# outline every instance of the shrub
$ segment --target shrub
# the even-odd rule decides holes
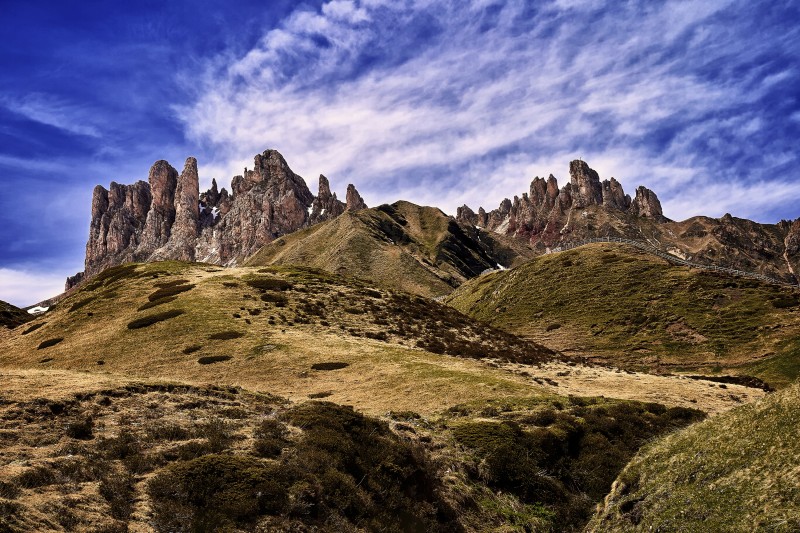
[[[13,481],[14,485],[26,489],[30,489],[55,484],[56,480],[55,472],[48,466],[43,465],[39,465],[28,469],[16,476]]]
[[[65,432],[68,437],[80,440],[90,440],[94,438],[93,431],[94,424],[92,418],[88,417],[86,419],[70,422],[67,426]]]
[[[184,310],[176,309],[143,317],[132,321],[128,325],[128,329],[140,329],[184,314]]]
[[[188,355],[196,352],[203,348],[202,347],[201,345],[192,345],[185,347],[182,351],[184,354]]]
[[[172,297],[167,297],[159,299],[154,301],[149,301],[137,308],[138,311],[142,311],[177,300],[177,296],[170,296]]]
[[[262,278],[257,278],[246,280],[246,283],[253,288],[264,291],[285,291],[292,288],[292,284],[285,280],[279,278],[269,277],[260,277]]]
[[[555,323],[551,324],[546,327],[546,331],[548,332],[561,328],[561,324],[559,323]]]
[[[276,293],[268,293],[261,294],[261,300],[268,303],[274,303],[278,307],[284,307],[288,302],[288,298],[282,294]]]
[[[285,425],[274,419],[266,419],[254,430],[254,451],[257,456],[268,458],[273,458],[279,456],[283,449],[291,442],[287,439],[288,431]]]
[[[322,363],[316,363],[311,366],[312,370],[327,371],[342,369],[350,366],[349,363],[341,362],[324,362]]]
[[[224,331],[212,334],[208,337],[210,341],[211,340],[230,340],[243,337],[244,333],[236,331],[230,330],[226,330],[228,331]]]
[[[134,484],[135,480],[129,472],[123,471],[119,472],[113,469],[107,469],[100,482],[99,487],[99,494],[109,503],[111,516],[120,520],[125,520],[129,518],[133,508]]]
[[[265,514],[276,514],[286,508],[288,499],[285,489],[279,484],[276,468],[265,464],[255,458],[224,455],[209,455],[169,466],[153,478],[147,485],[152,502],[155,528],[164,531],[212,531],[239,528],[252,522],[258,517]]]
[[[774,300],[772,300],[772,304],[775,308],[782,309],[797,307],[800,303],[800,298],[795,295],[791,296],[785,296],[777,298]]]
[[[232,356],[222,355],[218,355],[216,356],[207,356],[201,357],[196,361],[202,365],[214,364],[215,363],[227,361],[232,359]]]
[[[148,300],[151,302],[176,295],[193,289],[196,286],[192,284],[190,285],[186,285],[168,286],[157,290],[148,296]]]
[[[32,325],[21,333],[22,335],[26,335],[40,328],[46,324],[44,323],[39,323]]]
[[[49,339],[42,342],[38,345],[37,349],[39,350],[54,346],[58,344],[64,340],[63,338],[52,338],[54,339]]]

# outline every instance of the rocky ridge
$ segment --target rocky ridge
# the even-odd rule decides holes
[[[547,179],[537,177],[531,182],[529,191],[512,200],[504,199],[498,208],[487,212],[481,207],[477,213],[465,205],[457,209],[457,221],[491,232],[515,238],[530,246],[540,255],[565,244],[579,242],[592,237],[622,237],[645,242],[661,250],[697,263],[723,266],[761,274],[793,283],[797,282],[796,273],[800,272],[800,221],[782,221],[777,224],[763,224],[726,215],[720,218],[694,217],[679,223],[666,218],[656,193],[642,186],[638,187],[633,198],[624,192],[622,185],[614,178],[601,181],[598,173],[581,160],[570,162],[570,181],[560,189],[552,173]]]
[[[214,179],[210,190],[200,193],[196,158],[189,157],[180,173],[166,161],[160,160],[151,167],[147,182],[139,181],[129,186],[112,182],[108,190],[98,184],[93,193],[90,232],[86,248],[85,271],[68,278],[66,285],[68,289],[110,267],[133,261],[142,262],[166,260],[199,261],[223,265],[235,265],[278,237],[308,226],[334,218],[345,211],[365,209],[366,205],[353,185],[347,186],[347,203],[339,201],[331,190],[327,178],[320,176],[318,196],[313,195],[302,178],[293,172],[281,154],[274,150],[268,150],[254,157],[254,167],[231,179],[231,194],[223,187],[220,191]]]

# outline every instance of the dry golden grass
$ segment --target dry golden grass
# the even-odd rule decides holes
[[[297,400],[323,395],[335,402],[354,405],[363,412],[376,414],[409,409],[428,415],[466,401],[512,398],[543,398],[567,394],[588,395],[661,402],[669,406],[692,406],[714,414],[759,396],[760,391],[730,385],[726,391],[702,382],[593,368],[551,366],[524,368],[512,365],[499,366],[482,361],[435,354],[416,348],[409,338],[389,337],[388,342],[348,334],[352,328],[364,332],[385,330],[388,326],[370,325],[367,314],[350,314],[343,309],[350,293],[363,290],[335,278],[318,286],[315,275],[294,283],[314,288],[292,295],[288,306],[281,308],[260,302],[259,293],[245,282],[256,270],[248,268],[222,270],[205,266],[162,263],[138,267],[136,277],[75,295],[38,320],[46,325],[24,336],[17,330],[0,336],[0,364],[3,368],[64,370],[86,373],[87,380],[147,379],[240,386],[253,391],[265,391]],[[155,284],[183,278],[196,286],[175,300],[145,311],[136,311],[153,291]],[[326,299],[326,323],[314,319],[308,324],[297,322],[296,298],[324,298],[341,300],[342,306]],[[133,319],[175,309],[185,310],[185,314],[133,331],[126,327]],[[323,362],[347,362],[347,367],[331,371],[312,370],[312,365]],[[209,340],[213,333],[239,331],[243,337],[226,340]],[[198,364],[199,357],[230,356],[231,360],[210,364]],[[65,340],[47,349],[37,349],[41,342],[59,336]],[[69,310],[74,302],[82,302],[89,297],[95,298],[75,311]],[[533,377],[546,377],[559,383],[555,387]],[[297,273],[287,269],[287,280]],[[381,306],[389,300],[375,299]],[[187,355],[188,347],[198,348]]]

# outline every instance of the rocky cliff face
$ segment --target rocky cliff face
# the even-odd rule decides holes
[[[122,185],[112,182],[108,190],[101,186],[96,187],[93,194],[90,234],[86,249],[85,271],[67,279],[67,289],[109,267],[132,261],[180,260],[209,262],[224,265],[236,264],[276,238],[315,223],[334,218],[346,210],[362,209],[366,206],[353,185],[347,187],[347,204],[337,200],[325,177],[321,176],[318,196],[314,197],[301,177],[294,173],[276,150],[268,150],[254,157],[254,168],[231,180],[232,195],[225,189],[219,190],[215,179],[208,191],[200,193],[197,161],[191,157],[187,159],[181,174],[165,161],[157,161],[150,169],[148,182],[140,181],[132,185]]]
[[[523,193],[521,197],[515,196],[513,200],[504,199],[498,208],[487,213],[482,207],[477,214],[465,205],[457,210],[457,217],[459,221],[501,234],[512,235],[544,248],[556,246],[560,243],[585,238],[594,228],[589,219],[599,207],[621,218],[631,217],[646,217],[658,222],[666,222],[657,195],[644,187],[638,187],[634,201],[624,191],[620,183],[614,178],[601,181],[599,175],[583,161],[577,160],[570,163],[570,182],[560,189],[555,177],[551,175],[546,179],[536,177],[532,182],[528,193]]]
[[[552,174],[546,179],[537,177],[532,181],[529,192],[512,200],[504,199],[498,208],[488,212],[481,208],[476,212],[465,205],[458,209],[457,218],[460,222],[523,241],[539,253],[546,253],[548,249],[594,237],[623,237],[646,242],[662,250],[698,263],[724,266],[759,273],[794,283],[800,270],[800,221],[771,224],[761,224],[727,215],[719,219],[698,216],[682,222],[674,222],[664,217],[659,199],[653,191],[641,186],[637,188],[633,199],[625,193],[620,183],[614,178],[601,181],[599,175],[583,161],[573,161],[569,167],[570,181],[561,189]]]

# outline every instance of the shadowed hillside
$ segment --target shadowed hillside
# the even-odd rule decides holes
[[[0,328],[14,328],[29,321],[32,317],[31,315],[20,309],[4,301],[0,301]]]
[[[498,269],[498,264],[508,266],[518,261],[520,257],[532,256],[532,251],[524,245],[462,225],[436,208],[419,206],[403,201],[394,204],[353,212],[347,212],[334,219],[282,237],[264,247],[246,262],[247,266],[282,265],[302,265],[372,281],[382,286],[425,296],[439,296],[449,293],[456,286],[488,269]]]
[[[736,532],[763,531],[800,531],[800,486],[798,482],[797,459],[800,454],[800,385],[794,384],[789,388],[648,445],[625,469],[616,482],[603,507],[588,529],[596,532],[631,531],[727,531]]]
[[[660,259],[623,245],[599,244],[538,258],[510,271],[493,273],[467,282],[446,299],[449,304],[474,317],[569,353],[582,354],[624,366],[664,371],[696,370],[754,375],[777,385],[785,385],[800,374],[800,297],[796,290],[758,281],[674,266]]]

